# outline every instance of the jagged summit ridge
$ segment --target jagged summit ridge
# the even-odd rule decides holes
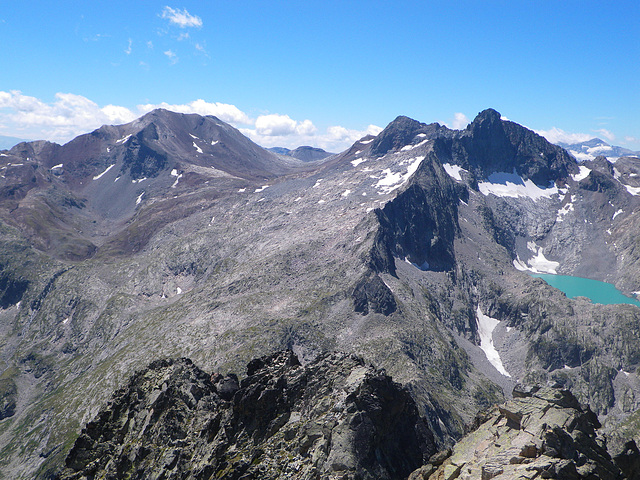
[[[93,421],[86,426],[66,460],[66,468],[59,478],[67,480],[101,476],[123,478],[134,474],[138,478],[241,478],[286,479],[291,478],[404,479],[416,468],[426,462],[436,449],[432,436],[408,392],[385,375],[353,356],[341,354],[326,354],[303,367],[292,352],[281,352],[249,362],[247,376],[239,382],[236,375],[206,374],[187,359],[156,361],[132,377],[128,385],[119,390]]]

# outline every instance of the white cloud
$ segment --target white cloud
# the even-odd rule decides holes
[[[376,135],[383,129],[372,124],[364,130],[348,129],[342,126],[330,126],[323,132],[319,132],[311,121],[296,122],[285,115],[265,115],[261,121],[256,120],[256,124],[260,123],[264,129],[261,134],[258,128],[253,129],[247,128],[240,129],[241,132],[260,145],[267,147],[281,146],[288,148],[295,148],[302,145],[310,145],[321,148],[331,152],[340,152],[351,146],[354,142],[369,134]],[[280,131],[273,130],[275,126],[280,127]],[[268,125],[264,117],[270,117]],[[273,117],[286,117],[277,119]]]
[[[294,134],[303,136],[315,134],[316,128],[310,120],[305,120],[302,122],[298,122],[292,119],[287,115],[271,114],[259,116],[255,122],[255,130],[257,135],[264,136],[285,136]]]
[[[125,54],[130,55],[132,52],[132,40],[130,37],[128,40],[128,46],[125,50]]]
[[[535,134],[536,133],[546,138],[550,142],[555,144],[560,143],[572,144],[587,141],[595,137],[589,134],[579,133],[570,133],[556,127],[553,127],[549,130],[535,130]]]
[[[177,25],[181,28],[194,27],[201,27],[203,23],[201,18],[197,16],[189,14],[186,9],[181,10],[179,9],[174,9],[168,6],[165,6],[161,14],[161,18],[169,20],[170,23]]]
[[[287,115],[275,114],[260,115],[254,120],[234,105],[207,101],[200,99],[184,104],[172,104],[164,103],[139,105],[134,109],[111,104],[102,107],[85,97],[68,93],[57,93],[53,102],[48,103],[35,97],[25,95],[18,91],[0,91],[0,134],[31,139],[43,139],[63,143],[106,124],[117,124],[128,123],[141,115],[157,108],[162,108],[181,113],[194,113],[202,115],[212,115],[239,128],[241,132],[263,147],[280,146],[294,148],[303,145],[316,146],[332,152],[342,151],[367,134],[377,135],[383,129],[371,124],[364,130],[349,129],[342,126],[331,126],[320,132],[311,120],[296,121]]]
[[[146,113],[157,108],[162,108],[180,113],[195,113],[201,115],[212,115],[217,117],[224,122],[235,124],[253,124],[252,120],[248,116],[248,115],[233,105],[221,103],[212,103],[199,99],[185,104],[169,104],[165,102],[158,104],[150,104],[138,105],[138,110],[142,113]]]
[[[470,123],[468,117],[464,114],[459,112],[455,112],[457,113],[454,113],[454,119],[452,123],[452,128],[457,130],[466,128],[466,126]]]
[[[105,124],[124,123],[131,121],[136,118],[137,114],[124,107],[109,105],[101,108],[94,102],[82,96],[68,93],[56,93],[53,103],[46,103],[34,97],[24,95],[19,91],[15,90],[10,92],[0,91],[0,119],[8,132],[22,138],[43,139],[61,142],[67,141],[80,134]]]
[[[171,50],[166,50],[168,51],[163,52],[165,56],[167,56],[171,62],[171,64],[173,64],[177,63],[178,59],[177,54]]]

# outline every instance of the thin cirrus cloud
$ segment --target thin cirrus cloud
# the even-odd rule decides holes
[[[172,8],[168,6],[165,6],[162,11],[161,18],[166,19],[172,24],[176,25],[181,28],[197,27],[201,27],[203,23],[201,18],[195,15],[191,15],[186,9],[181,10]]]
[[[200,99],[183,104],[172,104],[166,103],[138,105],[134,110],[122,106],[112,105],[100,106],[86,97],[69,93],[57,93],[53,102],[48,103],[38,98],[26,95],[19,91],[0,91],[0,135],[16,136],[21,138],[42,139],[63,143],[81,134],[86,133],[105,124],[120,124],[132,121],[138,117],[157,108],[162,108],[180,113],[194,113],[202,115],[212,115],[239,128],[241,132],[257,143],[266,147],[277,146],[292,148],[302,145],[313,145],[335,152],[343,150],[359,139],[368,134],[377,135],[382,129],[372,124],[364,130],[347,129],[341,126],[331,126],[321,133],[311,120],[296,121],[287,115],[275,114],[267,114],[252,118],[234,105],[216,102],[210,102]]]

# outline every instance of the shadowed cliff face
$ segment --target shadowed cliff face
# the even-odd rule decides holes
[[[321,478],[336,475],[344,479],[402,479],[428,459],[436,450],[433,438],[409,394],[387,376],[364,363],[356,357],[340,354],[325,355],[304,367],[291,352],[283,352],[252,361],[248,366],[246,378],[239,382],[235,375],[206,374],[186,359],[155,362],[132,377],[127,387],[119,390],[93,421],[85,427],[66,460],[66,468],[59,478],[66,480],[85,478],[178,478],[219,479],[258,478],[262,479]]]

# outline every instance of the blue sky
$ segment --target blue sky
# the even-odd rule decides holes
[[[0,134],[32,139],[42,138],[63,142],[106,123],[124,123],[159,105],[179,111],[218,115],[264,146],[316,145],[338,152],[367,132],[375,133],[399,115],[461,128],[480,111],[491,106],[510,119],[546,135],[553,140],[582,140],[597,136],[613,144],[640,150],[640,1],[630,1],[403,1],[179,1],[48,1],[0,2]]]

